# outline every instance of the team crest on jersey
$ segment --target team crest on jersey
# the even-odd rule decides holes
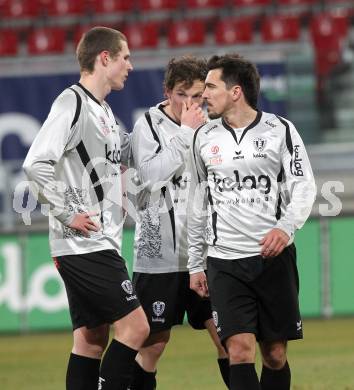
[[[99,119],[101,127],[101,130],[106,137],[110,132],[110,131],[109,127],[104,118],[105,117],[100,116]]]
[[[127,294],[131,295],[133,293],[133,289],[132,284],[130,280],[126,280],[122,282],[121,285],[123,289]]]
[[[253,140],[253,144],[254,146],[256,151],[258,152],[262,152],[265,148],[267,143],[266,139],[259,137],[260,138],[256,138]]]
[[[267,158],[267,154],[263,152],[267,144],[267,140],[263,138],[259,137],[253,140],[253,144],[255,149],[257,153],[253,153],[253,157],[256,158]]]

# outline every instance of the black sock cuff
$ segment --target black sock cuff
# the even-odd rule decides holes
[[[73,353],[70,354],[70,359],[84,362],[96,364],[102,360],[98,358],[94,358],[80,355]]]
[[[288,371],[290,368],[287,360],[284,365],[281,369],[272,369],[264,365],[262,367],[262,371],[272,373],[274,374],[274,372],[281,372]]]
[[[112,349],[121,351],[126,354],[133,355],[134,355],[134,358],[138,352],[139,351],[132,348],[127,345],[122,343],[115,339],[112,339],[111,343],[109,347],[110,348]]]
[[[134,365],[134,369],[142,374],[142,375],[147,376],[155,377],[157,372],[157,371],[152,372],[146,371],[144,369],[135,359]]]
[[[247,370],[251,368],[255,367],[255,363],[239,363],[235,364],[231,364],[230,367],[230,368],[234,368],[240,370]]]

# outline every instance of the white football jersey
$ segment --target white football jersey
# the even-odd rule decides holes
[[[290,236],[289,244],[293,242],[295,230],[301,228],[309,215],[316,195],[315,183],[309,160],[302,140],[294,126],[290,121],[269,113],[258,112],[255,120],[245,129],[233,129],[224,121],[213,120],[199,129],[194,138],[192,152],[192,181],[199,183],[194,200],[188,215],[189,262],[188,267],[192,273],[202,270],[204,243],[204,236],[208,246],[208,255],[216,258],[235,259],[259,255],[261,249],[260,240],[273,228],[280,228]]]
[[[34,182],[39,190],[40,201],[50,205],[49,220],[50,248],[52,256],[80,254],[109,249],[116,249],[120,254],[123,219],[122,207],[121,162],[128,162],[130,150],[129,135],[121,132],[109,105],[105,102],[101,103],[79,83],[63,91],[55,100],[48,116],[35,139],[24,162],[24,169],[30,180]],[[84,212],[98,213],[91,218],[100,224],[99,232],[91,232],[88,238],[80,232],[68,227],[76,213]]]

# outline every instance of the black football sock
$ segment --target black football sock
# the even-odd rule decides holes
[[[99,383],[98,390],[127,390],[131,380],[132,371],[137,351],[122,343],[114,339],[113,339],[106,352],[102,361],[99,378]]]
[[[99,374],[100,359],[96,359],[82,356],[71,353],[68,364],[66,378],[66,390],[97,390]]]
[[[221,375],[226,386],[229,387],[229,378],[230,374],[229,363],[229,359],[227,358],[219,358],[218,361],[218,363]]]
[[[262,390],[290,390],[291,374],[290,368],[287,361],[284,366],[279,370],[271,369],[263,365],[262,369],[261,378],[260,382]]]
[[[155,390],[156,388],[156,372],[149,372],[145,371],[135,360],[133,371],[131,383],[128,389],[129,390]]]
[[[234,364],[230,365],[230,390],[261,390],[254,363],[242,363],[238,364]]]

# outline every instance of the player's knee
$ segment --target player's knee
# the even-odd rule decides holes
[[[262,351],[263,358],[264,362],[269,368],[274,369],[281,369],[284,365],[287,359],[286,352],[286,348],[282,345],[276,345],[268,348]]]
[[[254,354],[254,350],[253,346],[249,343],[241,340],[229,340],[227,343],[227,347],[229,358],[231,364],[245,363],[249,363],[254,361],[255,357]]]
[[[149,335],[150,332],[150,328],[146,318],[142,318],[141,321],[134,321],[130,326],[125,329],[124,336],[127,339],[131,345],[135,345],[138,348],[140,348]]]
[[[163,353],[167,344],[167,342],[166,341],[162,341],[154,344],[149,347],[150,352],[153,356],[155,360],[158,360]]]

